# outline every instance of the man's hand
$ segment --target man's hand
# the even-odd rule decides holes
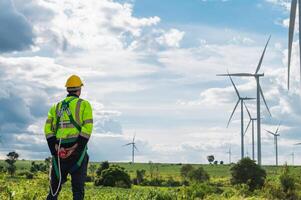
[[[60,157],[63,159],[66,159],[67,158],[73,154],[78,145],[79,144],[76,144],[72,146],[72,147],[64,149],[65,148],[61,148],[60,151],[66,151],[66,154]]]

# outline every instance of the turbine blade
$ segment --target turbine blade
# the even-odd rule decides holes
[[[135,144],[134,147],[137,151],[139,151],[137,147],[136,146]]]
[[[254,76],[254,74],[248,73],[234,73],[230,74],[217,74],[217,76],[230,76],[228,75],[233,76],[249,76],[247,77],[252,76]]]
[[[263,52],[259,61],[255,74],[257,74],[259,71],[262,64],[263,58],[264,58],[267,47],[271,38],[271,37],[270,35],[266,44]]]
[[[234,110],[233,110],[228,122],[227,127],[227,129],[233,116],[238,105],[240,101],[240,100],[239,98],[234,108]]]
[[[244,137],[246,133],[247,132],[249,127],[251,123],[251,119],[248,124],[244,133]]]
[[[255,100],[257,98],[253,98],[246,97],[242,99],[246,100]]]
[[[293,144],[296,145],[301,145],[301,143],[295,143],[297,144]]]
[[[238,90],[235,84],[234,83],[232,77],[231,79],[231,75],[229,75],[229,77],[233,86],[238,97],[239,99],[240,97],[240,95]]]
[[[248,108],[246,104],[244,103],[246,109],[248,114],[249,118],[252,119],[252,117]]]
[[[277,128],[275,133],[277,134],[281,125],[281,123],[280,123]]]
[[[271,117],[272,115],[270,111],[265,98],[260,84],[259,83],[259,87],[262,98],[267,109],[269,114],[270,114]]]
[[[274,137],[275,135],[276,134],[270,131],[265,129],[265,131],[273,135]]]
[[[288,50],[288,90],[290,87],[290,66],[291,62],[292,48],[294,34],[295,22],[297,6],[297,0],[292,0],[291,7],[290,15],[289,30]]]
[[[129,143],[124,145],[122,146],[128,146],[132,144],[133,143]]]
[[[133,140],[133,144],[134,143],[136,135],[136,131],[134,134]]]

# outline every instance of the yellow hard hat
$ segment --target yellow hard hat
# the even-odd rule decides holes
[[[73,76],[70,76],[67,80],[65,87],[68,88],[81,88],[79,87],[83,86],[83,84],[79,76],[75,75],[71,75]]]

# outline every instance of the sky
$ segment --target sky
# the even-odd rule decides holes
[[[4,158],[9,151],[17,151],[22,159],[43,159],[49,155],[43,129],[49,108],[66,96],[64,85],[67,78],[73,74],[79,75],[85,81],[81,97],[91,102],[93,109],[95,127],[89,143],[89,152],[91,160],[96,161],[106,160],[127,162],[131,160],[131,148],[122,146],[131,141],[135,134],[138,150],[135,161],[140,162],[189,163],[207,163],[207,155],[214,155],[217,160],[228,162],[227,150],[232,149],[232,161],[237,161],[240,157],[240,117],[238,109],[228,129],[227,122],[237,100],[235,92],[228,78],[215,76],[216,74],[230,72],[254,72],[268,37],[272,35],[261,70],[265,75],[260,81],[273,117],[268,116],[266,109],[262,106],[262,164],[273,164],[275,159],[273,139],[264,129],[274,131],[281,121],[279,144],[279,164],[292,163],[291,153],[295,151],[295,164],[301,164],[301,147],[292,145],[300,141],[301,101],[298,60],[299,52],[296,38],[293,46],[292,71],[292,86],[290,91],[287,90],[287,52],[289,5],[286,0],[164,0],[85,0],[0,0],[0,137],[0,157]],[[256,87],[254,79],[244,78],[233,78],[242,96],[255,97]],[[246,154],[251,156],[251,133],[249,129],[245,137]],[[256,114],[254,102],[247,102],[253,116]],[[245,112],[245,127],[249,121]]]

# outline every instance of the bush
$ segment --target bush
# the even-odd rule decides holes
[[[138,185],[142,183],[144,181],[144,177],[146,172],[143,168],[142,170],[136,170],[136,178],[133,180],[134,184]]]
[[[279,178],[280,184],[283,191],[285,193],[286,199],[296,199],[296,191],[295,193],[296,185],[296,181],[295,177],[291,174],[287,165],[285,165],[283,169],[282,173]]]
[[[194,167],[190,164],[186,164],[182,166],[180,170],[180,172],[181,176],[185,179],[184,180],[188,178],[188,174],[193,170],[194,170]]]
[[[188,174],[188,178],[192,181],[201,183],[202,182],[208,181],[209,179],[209,174],[201,167],[199,167],[199,168],[191,170]]]
[[[110,165],[108,161],[105,161],[101,163],[99,168],[96,170],[96,174],[98,177],[101,176],[102,171],[107,169],[111,166]]]
[[[44,172],[48,171],[47,170],[47,164],[45,164],[41,163],[37,164],[33,161],[31,164],[30,172],[35,173],[39,171]]]
[[[266,173],[264,169],[263,169],[252,160],[249,158],[243,158],[236,164],[232,166],[230,170],[231,172],[231,184],[235,185],[238,184],[247,184],[252,192],[254,189],[261,188],[264,184],[266,176]]]
[[[109,167],[109,168],[102,171],[101,176],[98,177],[95,181],[95,185],[97,186],[101,185],[106,186],[115,187],[130,188],[131,186],[131,182],[129,174],[121,167],[117,165],[113,165]]]
[[[287,192],[295,190],[296,185],[295,181],[296,182],[294,177],[293,177],[291,173],[290,175],[289,169],[287,165],[285,165],[282,173],[279,178],[281,185],[282,188],[285,193],[289,193]]]
[[[34,178],[34,174],[30,172],[27,172],[25,175],[26,179],[33,179]]]

